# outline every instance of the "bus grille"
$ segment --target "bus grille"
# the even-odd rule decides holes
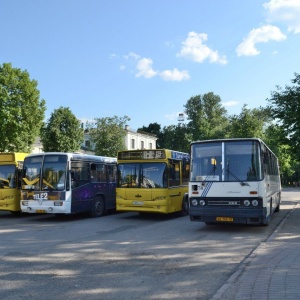
[[[221,206],[219,205],[226,206],[240,206],[240,200],[223,200],[219,201],[213,200],[208,200],[208,202],[207,202],[209,206]]]

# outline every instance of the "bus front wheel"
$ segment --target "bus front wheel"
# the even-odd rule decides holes
[[[188,198],[188,197],[189,196],[185,195],[182,201],[182,210],[179,212],[179,216],[187,216],[189,213]]]
[[[100,217],[104,215],[105,215],[105,207],[104,200],[101,196],[96,196],[93,202],[93,205],[91,213],[92,218],[93,217]]]

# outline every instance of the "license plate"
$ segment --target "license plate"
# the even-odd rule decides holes
[[[46,210],[36,210],[36,213],[46,213]]]
[[[136,205],[142,205],[145,203],[142,201],[133,201],[133,204]]]
[[[216,217],[216,221],[227,222],[233,222],[233,217]]]

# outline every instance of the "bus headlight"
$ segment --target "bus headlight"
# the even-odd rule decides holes
[[[249,205],[250,207],[250,203],[251,204],[249,200],[244,200],[244,206],[248,207]]]
[[[257,205],[258,207],[258,201],[256,200],[252,200],[252,205],[256,207]]]
[[[205,205],[205,200],[200,200],[199,203],[202,207],[203,206]]]
[[[194,198],[191,202],[191,203],[193,206],[197,206],[198,205],[198,201],[195,199]]]

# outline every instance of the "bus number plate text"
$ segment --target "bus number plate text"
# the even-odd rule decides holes
[[[136,205],[142,205],[145,203],[142,201],[133,201],[133,204]]]
[[[233,222],[233,218],[231,217],[216,217],[216,221],[227,222]]]

